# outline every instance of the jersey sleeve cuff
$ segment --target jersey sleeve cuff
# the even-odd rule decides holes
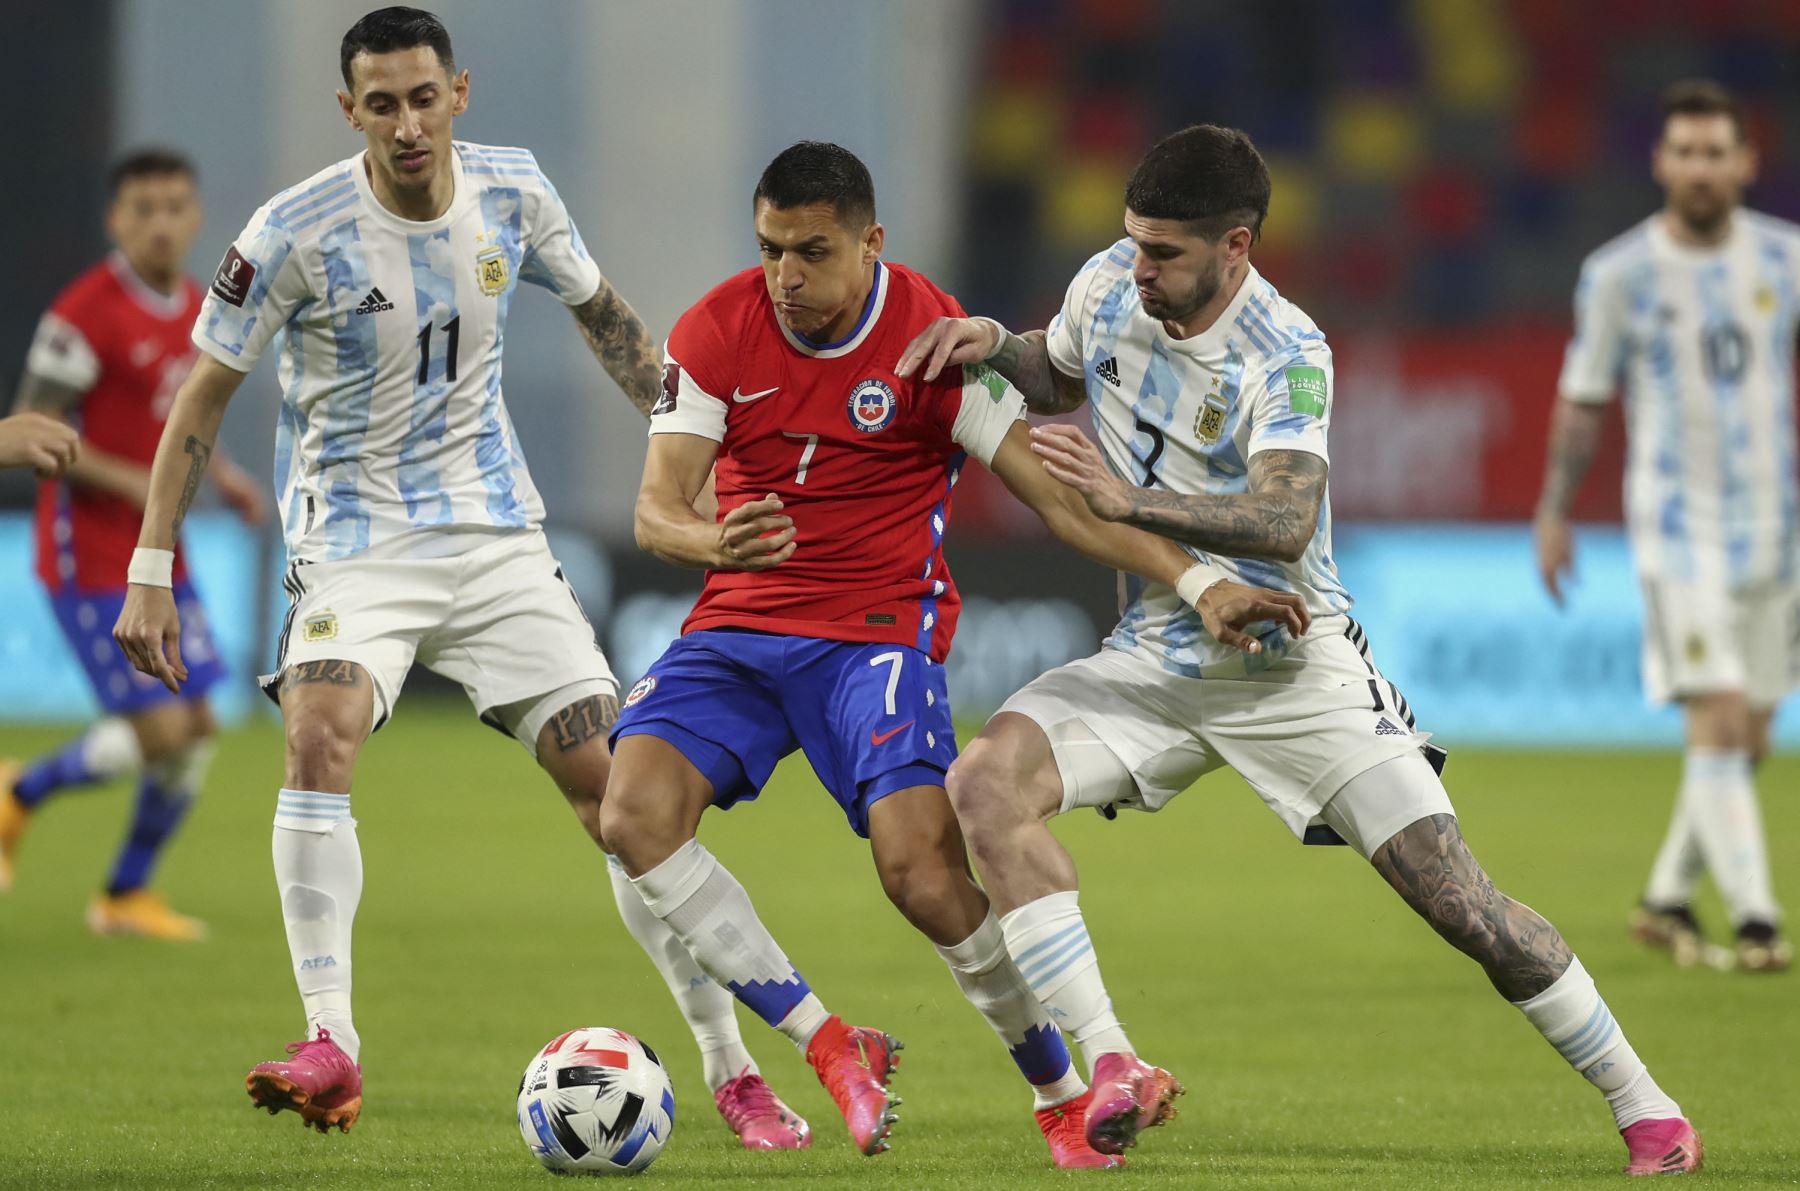
[[[196,329],[190,337],[195,346],[220,363],[238,372],[246,374],[254,370],[258,358],[245,359],[207,337],[202,331]]]

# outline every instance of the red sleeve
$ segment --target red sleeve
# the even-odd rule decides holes
[[[721,324],[719,303],[710,296],[681,316],[670,333],[666,346],[667,362],[676,366],[701,391],[717,400],[726,400],[735,383],[734,357],[728,348]]]
[[[78,331],[96,353],[104,352],[108,331],[115,320],[109,317],[106,288],[97,282],[97,278],[90,272],[67,286],[52,302],[47,310]]]

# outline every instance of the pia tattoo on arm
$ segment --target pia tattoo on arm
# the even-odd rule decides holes
[[[204,473],[213,451],[212,446],[201,441],[197,436],[189,435],[185,444],[185,450],[191,457],[190,466],[171,526],[171,534],[178,539],[186,515],[198,491]]]
[[[1014,335],[1003,328],[1001,345],[986,362],[1008,380],[1021,394],[1029,411],[1042,415],[1052,415],[1070,412],[1080,407],[1086,400],[1085,382],[1080,378],[1065,376],[1050,360],[1046,346],[1047,334],[1043,329]]]
[[[365,672],[358,664],[345,660],[326,659],[298,663],[288,666],[280,683],[282,692],[294,686],[309,684],[323,684],[348,687],[359,685]]]
[[[1478,962],[1498,991],[1514,1002],[1526,1000],[1549,988],[1567,969],[1573,956],[1557,929],[1533,910],[1498,891],[1469,851],[1453,815],[1441,814],[1415,822],[1381,847],[1373,858],[1373,864],[1409,905],[1449,942]]]
[[[1329,467],[1322,457],[1303,451],[1269,450],[1253,455],[1249,467],[1249,493],[1229,495],[1188,495],[1159,489],[1131,488],[1132,507],[1124,522],[1225,556],[1296,561],[1302,557],[1314,533]]]
[[[572,311],[593,354],[639,412],[647,418],[661,394],[662,367],[660,354],[644,323],[611,284],[602,278],[599,289],[589,300]]]
[[[595,737],[607,735],[619,716],[618,699],[609,695],[594,695],[579,700],[558,712],[550,721],[558,751],[567,752],[584,744]]]

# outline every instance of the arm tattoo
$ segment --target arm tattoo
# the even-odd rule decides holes
[[[1023,395],[1028,410],[1041,415],[1052,415],[1070,412],[1080,407],[1087,399],[1084,379],[1065,375],[1050,361],[1046,345],[1047,333],[1041,330],[1015,335],[1003,329],[1001,345],[986,362],[1010,382]]]
[[[171,534],[177,541],[185,517],[198,491],[202,477],[212,453],[212,447],[193,435],[186,438],[185,451],[192,457],[187,477],[171,524]]]
[[[619,709],[616,697],[595,695],[581,699],[558,712],[550,721],[558,751],[567,752],[598,736],[606,735],[618,717]]]
[[[81,390],[28,371],[23,376],[14,404],[14,412],[35,412],[60,417],[80,401],[85,393]]]
[[[1544,485],[1539,510],[1566,517],[1598,448],[1603,415],[1602,407],[1565,401],[1559,403],[1553,418]]]
[[[1468,850],[1453,815],[1441,814],[1415,822],[1379,848],[1371,862],[1402,898],[1446,940],[1480,964],[1497,990],[1513,1003],[1526,1000],[1549,988],[1569,966],[1573,956],[1557,929],[1534,911],[1498,891]]]
[[[1325,459],[1302,451],[1268,450],[1254,454],[1249,465],[1249,492],[1229,495],[1186,495],[1158,489],[1131,488],[1132,510],[1125,518],[1126,523],[1229,557],[1299,561],[1314,534],[1328,470]]]
[[[591,350],[602,366],[643,416],[648,417],[661,392],[661,357],[641,318],[603,277],[593,298],[571,309]]]
[[[288,667],[281,678],[280,689],[283,693],[295,686],[309,684],[326,684],[338,686],[358,686],[365,671],[358,664],[343,660],[327,659],[296,663]]]

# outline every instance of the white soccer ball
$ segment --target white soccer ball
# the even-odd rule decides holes
[[[649,1166],[666,1145],[674,1126],[675,1104],[670,1078],[653,1049],[632,1036],[612,1028],[592,1027],[570,1031],[549,1042],[529,1063],[521,1081],[517,1101],[518,1124],[524,1140],[541,1163],[553,1172],[569,1174],[632,1174]]]

